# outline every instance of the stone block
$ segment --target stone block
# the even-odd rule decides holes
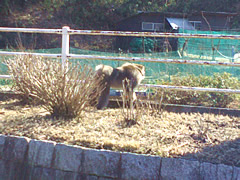
[[[61,170],[67,171],[78,172],[81,170],[82,154],[83,151],[80,147],[76,146],[70,146],[62,144],[57,144],[55,148],[55,151],[54,168]]]
[[[239,180],[240,178],[240,167],[234,167],[233,172],[233,180]]]
[[[103,177],[98,177],[98,179],[96,180],[115,180],[115,179]],[[89,180],[91,180],[90,178]],[[94,179],[93,178],[93,180],[94,180]]]
[[[11,160],[17,162],[23,162],[26,154],[27,152],[29,139],[24,137],[19,137],[10,136],[6,137],[2,154],[4,160]]]
[[[78,177],[78,173],[71,172],[59,170],[57,170],[55,171],[56,177],[55,179],[58,180],[76,180],[81,179],[76,177]]]
[[[194,161],[181,159],[173,158],[162,158],[161,174],[161,178],[164,179],[182,179],[187,180],[200,179],[200,175],[199,171],[200,165],[198,161]]]
[[[233,167],[231,166],[226,165],[222,164],[214,164],[205,162],[201,164],[200,170],[201,178],[205,180],[232,180],[234,175]]]
[[[117,180],[114,178],[100,177],[99,176],[89,175],[79,175],[76,180]]]
[[[219,177],[216,179],[221,180],[232,180],[233,171],[233,167],[231,166],[226,165],[222,164],[219,164],[218,167],[217,177]]]
[[[41,167],[30,167],[29,169],[28,178],[26,179],[35,180],[40,180],[42,175],[43,168]]]
[[[6,136],[2,135],[0,135],[0,160],[3,159],[3,154],[4,146],[6,138]]]
[[[59,180],[56,178],[55,169],[49,168],[48,168],[44,168],[42,169],[41,180]],[[69,180],[71,180],[70,178]]]
[[[53,157],[54,149],[56,143],[55,142],[45,141],[31,140],[29,143],[28,161],[29,164],[33,166],[39,166],[48,168],[51,167],[51,162]]]
[[[33,180],[62,180],[61,178],[57,178],[56,175],[56,170],[51,168],[45,168],[37,166],[38,167],[34,166],[33,167],[29,167],[29,169],[28,176],[24,178],[26,179]]]
[[[25,168],[23,163],[13,161],[5,160],[0,160],[0,178],[1,180],[8,179],[25,179],[23,178],[24,176],[24,170]]]
[[[216,164],[209,163],[205,162],[204,162],[202,163],[201,163],[200,167],[200,171],[201,179],[208,180],[212,180],[217,179],[217,175],[218,169]]]
[[[121,170],[121,178],[123,179],[127,179],[152,180],[159,179],[160,173],[160,166],[161,158],[156,156],[147,156],[134,154],[126,153],[122,153]]]
[[[8,179],[9,175],[8,172],[9,174],[9,169],[6,165],[6,161],[0,159],[0,178],[1,180]]]
[[[94,176],[88,175],[90,176],[87,176],[83,179],[88,180],[99,180],[99,177],[95,176]]]
[[[100,150],[84,149],[84,155],[83,168],[82,172],[83,174],[100,176],[113,178],[117,178],[119,177],[120,165],[120,153],[113,152],[104,150]]]

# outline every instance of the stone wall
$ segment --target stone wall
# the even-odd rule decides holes
[[[66,145],[48,141],[44,141],[32,140],[28,138],[0,135],[0,180],[10,179],[11,180],[19,179],[26,180],[30,179],[53,180],[60,180],[64,179],[69,180],[91,179],[95,180],[126,179],[142,179],[146,180],[163,179],[180,179],[193,180],[198,179],[221,180],[240,180],[240,167],[234,167],[221,164],[201,163],[197,161],[193,161],[173,158],[163,158],[156,156],[139,155],[130,153],[124,153],[101,150],[90,149],[77,146]]]

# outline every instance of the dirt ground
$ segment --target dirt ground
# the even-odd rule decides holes
[[[101,149],[107,149],[115,151],[124,151],[142,154],[147,154],[158,155],[162,157],[180,157],[190,159],[197,159],[201,161],[205,161],[215,163],[223,163],[229,165],[240,166],[240,118],[220,115],[192,113],[188,114],[182,113],[172,113],[163,111],[162,114],[152,116],[143,109],[142,117],[133,125],[128,125],[124,119],[121,109],[109,108],[105,110],[92,110],[88,112],[84,112],[80,118],[70,120],[52,119],[46,111],[40,106],[35,106],[25,105],[15,98],[1,95],[0,102],[0,134],[22,136],[40,140],[50,140],[63,143]]]

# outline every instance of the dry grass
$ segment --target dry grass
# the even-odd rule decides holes
[[[12,75],[17,91],[22,94],[24,100],[27,101],[33,97],[38,100],[42,103],[44,108],[54,117],[62,117],[66,119],[70,118],[74,118],[78,116],[92,104],[96,103],[96,100],[102,90],[102,85],[101,78],[96,78],[97,75],[95,73],[90,67],[86,66],[83,67],[77,64],[68,63],[68,66],[63,67],[61,63],[55,60],[48,60],[41,57],[31,56],[15,56],[15,58],[6,61],[11,75]]]
[[[128,79],[126,79],[122,81],[123,89],[121,96],[122,101],[122,105],[118,104],[121,108],[123,119],[126,125],[127,126],[131,126],[137,124],[137,122],[141,117],[142,119],[143,112],[141,108],[142,107],[140,102],[141,101],[136,99],[136,95],[133,89],[133,81]]]
[[[188,114],[169,113],[164,111],[159,115],[152,116],[145,114],[139,119],[135,125],[130,126],[126,126],[122,113],[120,109],[110,109],[99,111],[84,112],[79,118],[68,121],[64,121],[59,119],[51,119],[48,112],[39,106],[32,107],[27,105],[23,105],[16,99],[9,99],[0,101],[0,134],[23,136],[41,140],[52,140],[58,142],[83,146],[94,148],[99,148],[108,149],[116,151],[125,151],[139,153],[159,155],[163,157],[181,157],[217,163],[223,163],[231,165],[240,166],[240,118],[219,115],[194,113]]]

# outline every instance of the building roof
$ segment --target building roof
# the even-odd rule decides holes
[[[195,29],[192,25],[187,19],[181,18],[166,18],[166,20],[170,25],[172,28],[172,29],[176,30],[180,28],[182,29],[191,30],[195,30]]]
[[[236,16],[240,13],[236,13],[224,12],[212,12],[206,11],[203,11],[199,12],[195,12],[191,14],[196,15],[200,15],[204,14],[205,15],[220,16]]]
[[[190,13],[186,13],[172,12],[159,12],[143,11],[139,11],[138,14],[135,15],[146,14],[159,14],[173,16],[179,16],[186,17],[190,15],[201,15],[203,14],[208,15],[223,16],[235,16],[239,14],[240,13],[228,12],[220,12],[204,11],[198,11]]]
[[[170,12],[159,12],[143,11],[139,11],[138,13],[134,15],[121,20],[117,23],[119,23],[128,19],[146,14],[147,15],[162,15],[164,16],[184,18],[188,17],[192,15],[199,15],[199,16],[203,14],[203,15],[220,16],[237,16],[239,13],[222,12],[211,12],[205,11],[195,12],[187,14],[186,13]]]

